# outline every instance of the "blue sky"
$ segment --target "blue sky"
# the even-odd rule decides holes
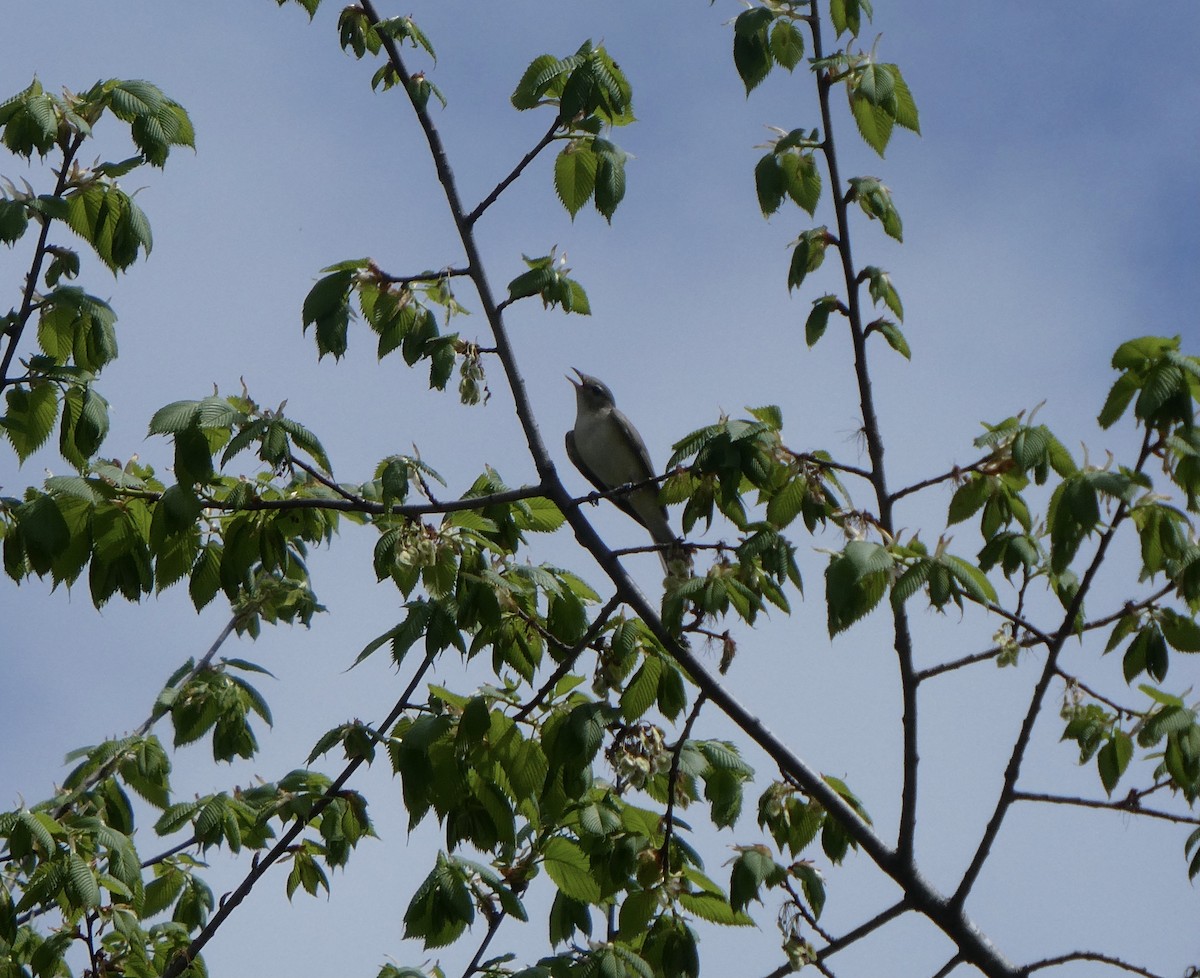
[[[1129,451],[1130,434],[1096,429],[1113,347],[1132,335],[1182,333],[1190,353],[1200,346],[1191,288],[1200,247],[1196,184],[1200,84],[1189,70],[1200,14],[1194,4],[1044,3],[880,2],[863,40],[900,65],[921,109],[922,138],[898,131],[883,161],[860,144],[844,111],[839,116],[843,175],[878,175],[892,189],[906,226],[901,247],[864,219],[854,220],[856,257],[889,270],[904,301],[912,364],[879,347],[872,355],[893,487],[971,460],[978,424],[1033,407],[1075,452]],[[154,254],[116,281],[93,261],[81,281],[117,308],[121,356],[100,383],[114,408],[106,454],[170,464],[167,443],[143,437],[152,412],[169,401],[247,386],[260,404],[279,404],[318,433],[343,481],[366,479],[378,458],[416,446],[458,492],[489,462],[513,485],[533,477],[498,366],[487,408],[463,408],[391,359],[378,364],[366,329],[353,330],[346,360],[317,362],[313,338],[300,335],[300,303],[323,265],[368,254],[397,275],[461,260],[423,144],[399,93],[371,94],[370,67],[339,52],[332,5],[311,26],[298,7],[216,0],[203,4],[18,0],[8,16],[22,36],[0,63],[0,97],[18,91],[36,73],[46,87],[83,89],[100,77],[149,78],[192,113],[198,150],[174,153],[165,171],[126,178],[154,226]],[[729,56],[733,3],[513,3],[404,6],[432,37],[440,59],[429,73],[450,101],[436,116],[466,200],[479,200],[545,130],[545,114],[513,112],[507,98],[527,62],[540,53],[567,54],[589,37],[606,44],[632,80],[638,122],[614,137],[630,153],[627,196],[610,227],[591,210],[570,221],[550,188],[550,156],[538,161],[479,225],[495,291],[556,244],[589,292],[594,315],[586,320],[521,302],[506,316],[541,426],[569,483],[584,491],[560,448],[575,407],[563,374],[573,365],[606,379],[661,464],[681,435],[743,405],[781,404],[793,448],[825,448],[854,462],[857,400],[844,336],[805,348],[802,327],[811,299],[836,286],[829,267],[789,297],[786,245],[811,222],[796,209],[761,218],[751,173],[769,131],[817,124],[807,79],[778,72],[747,100]],[[196,616],[178,590],[132,608],[0,580],[0,732],[21,747],[0,754],[0,807],[43,796],[66,750],[134,727],[178,661],[204,651],[224,622],[219,608]],[[1196,892],[1185,884],[1181,830],[1115,818],[1017,809],[972,903],[980,925],[1017,959],[1092,946],[1176,975],[1196,959]],[[825,556],[801,551],[808,598],[795,615],[747,635],[730,685],[819,769],[848,778],[882,826],[894,825],[898,750],[894,665],[883,621],[871,619],[831,644],[825,633],[821,578]],[[314,585],[330,611],[309,632],[281,629],[227,651],[265,664],[281,679],[265,688],[277,718],[260,760],[225,771],[206,766],[203,748],[177,754],[176,787],[201,793],[298,767],[319,733],[346,718],[381,716],[398,686],[382,660],[344,674],[357,649],[398,620],[399,597],[372,579],[369,534],[347,526],[330,551],[313,556]],[[372,974],[389,956],[407,964],[435,958],[400,940],[403,906],[430,864],[439,833],[416,831],[407,850],[397,788],[379,769],[363,781],[382,835],[334,879],[333,899],[284,904],[282,872],[260,889],[206,952],[212,973]],[[932,879],[950,884],[973,849],[1038,661],[1016,670],[961,672],[924,690],[926,790],[919,851]],[[908,919],[833,961],[837,974],[932,974],[950,953],[930,928]],[[894,898],[863,857],[832,873],[826,924],[843,931]],[[708,935],[709,973],[765,973],[780,963],[768,905],[760,932]],[[986,647],[996,623],[915,614],[925,663]],[[1051,708],[1030,783],[1096,794],[1094,771],[1076,772],[1069,747],[1057,747]],[[10,453],[0,453],[0,490],[7,496],[67,465],[45,452],[18,470]],[[897,515],[933,545],[949,493],[932,493]],[[639,529],[614,510],[599,508],[594,519],[617,545],[640,544]],[[29,253],[26,244],[0,252],[0,279],[15,297]],[[755,836],[749,824],[712,842],[709,873],[721,878],[726,845]],[[48,172],[5,157],[0,173],[46,188]],[[566,535],[539,543],[538,556],[579,565]],[[1200,679],[1195,663],[1175,662],[1170,683],[1180,690]],[[536,920],[510,944],[537,954],[544,936]],[[1118,662],[1100,664],[1102,688],[1121,692]],[[129,155],[110,126],[94,153]],[[960,526],[954,548],[974,554],[976,531]],[[456,325],[488,344],[480,315]],[[1090,646],[1073,653],[1073,668],[1099,655]],[[439,678],[467,683],[454,663]],[[638,568],[653,587],[653,558]]]

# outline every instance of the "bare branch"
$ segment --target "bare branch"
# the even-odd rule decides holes
[[[869,935],[877,929],[912,909],[907,899],[904,898],[835,940],[830,941],[827,947],[821,950],[819,956],[823,959],[831,956]]]
[[[1014,801],[1038,802],[1105,810],[1154,818],[1179,824],[1200,825],[1200,816],[1179,814],[1156,809],[1145,808],[1140,805],[1140,798],[1162,786],[1158,785],[1140,794],[1133,790],[1126,798],[1115,801],[1066,796],[1017,790],[1012,793]]]
[[[561,125],[557,115],[548,131],[514,168],[465,218],[467,224],[472,225],[476,222],[486,209],[492,205],[509,185],[518,178],[523,171],[553,140]]]
[[[1096,952],[1078,951],[1052,958],[1044,959],[1025,966],[1024,972],[1028,974],[1045,968],[1057,966],[1078,960],[1093,961],[1107,964],[1115,968],[1148,978],[1162,978],[1164,977],[1143,967],[1126,962],[1116,957]]]

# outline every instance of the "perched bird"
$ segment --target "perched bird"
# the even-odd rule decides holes
[[[573,463],[588,480],[602,492],[625,485],[645,483],[656,475],[643,439],[627,417],[616,408],[613,393],[602,381],[573,368],[580,379],[566,378],[575,386],[577,413],[573,430],[567,432],[565,438],[567,454]],[[667,510],[658,500],[657,487],[643,485],[631,492],[610,497],[612,502],[647,529],[656,543],[665,548],[671,548],[679,541],[670,525]],[[668,570],[668,549],[661,549],[659,553],[664,569]]]

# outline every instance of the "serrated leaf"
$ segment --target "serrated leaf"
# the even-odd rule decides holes
[[[549,839],[543,850],[544,868],[561,893],[570,898],[588,904],[598,903],[601,893],[599,884],[592,872],[589,861],[577,844],[563,837],[557,836]]]
[[[20,386],[10,389],[6,395],[6,412],[0,419],[4,432],[22,462],[48,441],[58,417],[58,399],[55,385],[48,383],[37,383],[30,387]]]
[[[554,184],[558,197],[573,218],[592,196],[595,190],[599,158],[590,146],[580,141],[574,141],[561,151],[555,161]]]

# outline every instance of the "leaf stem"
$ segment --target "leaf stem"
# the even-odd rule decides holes
[[[52,218],[42,212],[41,217],[41,228],[31,264],[27,275],[20,308],[15,322],[8,332],[8,344],[0,363],[0,389],[18,383],[18,379],[8,379],[8,372],[15,356],[19,342],[36,305],[35,300],[38,279],[47,250],[48,237]],[[86,137],[84,133],[78,133],[63,149],[62,162],[52,196],[60,199],[70,179],[69,172],[76,155]]]

